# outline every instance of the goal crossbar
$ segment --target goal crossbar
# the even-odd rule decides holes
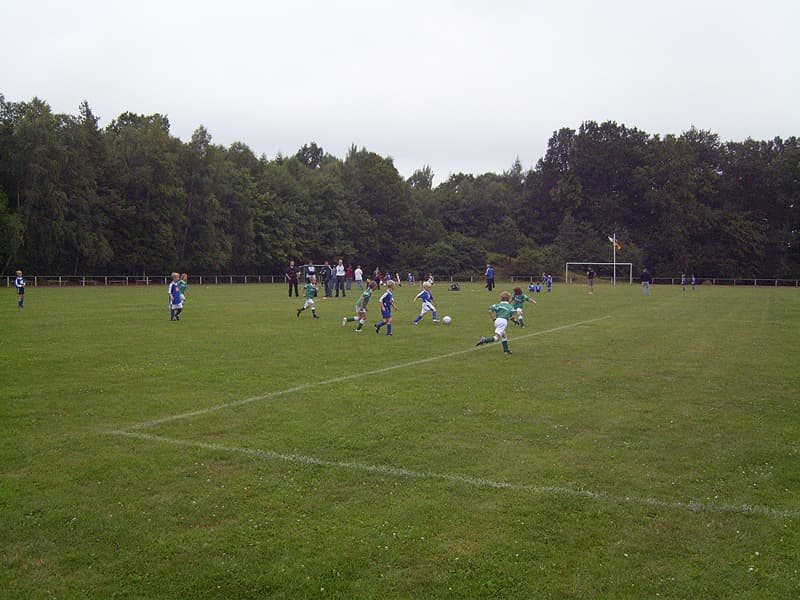
[[[633,263],[627,262],[597,262],[581,261],[579,262],[566,262],[565,271],[565,283],[569,283],[569,278],[568,274],[571,266],[611,266],[614,270],[613,280],[616,284],[616,267],[627,267],[629,272],[629,284],[633,285]]]

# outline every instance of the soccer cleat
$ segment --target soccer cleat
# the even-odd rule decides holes
[[[394,334],[389,333],[385,334],[388,336],[392,336]]]
[[[438,323],[441,321],[437,319],[433,319],[432,322],[434,323]]]
[[[514,353],[510,350],[506,350],[505,352],[504,350],[504,354],[509,355],[513,354]]]
[[[376,334],[378,334],[380,333],[380,329],[378,324],[376,324],[374,325]]]
[[[484,337],[481,337],[476,344],[476,346],[480,346],[484,344],[485,344],[486,341]]]
[[[321,318],[318,315],[314,314],[311,316],[315,319]]]
[[[419,321],[412,321],[413,326],[414,325],[418,325],[419,323]]]
[[[356,328],[355,333],[361,333],[362,331],[362,329],[357,329]]]
[[[342,320],[342,326],[346,326],[347,322],[347,317],[344,317]]]

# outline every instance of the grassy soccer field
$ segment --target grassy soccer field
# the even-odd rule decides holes
[[[450,326],[409,323],[420,308],[408,286],[400,288],[393,337],[340,325],[356,298],[318,300],[320,320],[294,316],[299,303],[278,286],[190,286],[182,322],[168,322],[165,288],[29,289],[24,310],[17,310],[14,290],[3,290],[0,395],[0,587],[3,597],[341,597],[797,597],[800,593],[800,296],[795,289],[657,288],[645,299],[635,286],[600,286],[592,297],[581,287],[557,287],[526,306],[526,329],[509,328],[513,356],[504,356],[499,343],[476,348],[475,341],[493,330],[486,308],[497,298],[477,285],[453,293],[434,287],[439,314],[454,317]],[[367,322],[377,321],[376,300]]]

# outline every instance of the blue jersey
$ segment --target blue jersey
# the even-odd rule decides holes
[[[172,299],[172,304],[180,304],[182,301],[181,297],[180,288],[176,282],[172,282],[169,287],[169,293]]]
[[[24,288],[25,286],[25,282],[23,277],[17,277],[16,276],[14,285],[18,290]]]
[[[391,308],[393,301],[393,295],[391,291],[387,290],[380,298],[381,308],[383,316],[386,317],[391,316]]]
[[[423,291],[419,293],[416,297],[416,298],[420,298],[423,302],[432,302],[433,298],[432,294],[427,290],[423,290]]]

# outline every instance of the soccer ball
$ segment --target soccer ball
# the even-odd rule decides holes
[[[444,316],[442,320],[443,324],[450,324],[452,320],[450,316]]]

